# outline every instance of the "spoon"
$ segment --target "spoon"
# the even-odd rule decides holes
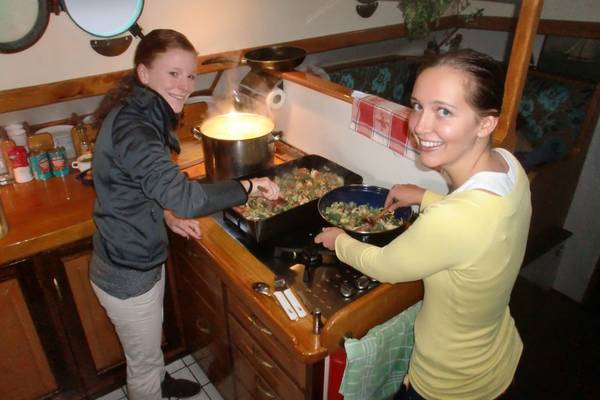
[[[391,202],[388,206],[384,207],[381,211],[376,214],[372,216],[371,215],[367,216],[366,221],[366,223],[360,226],[357,230],[360,231],[368,231],[370,227],[374,226],[377,221],[383,217],[388,213],[391,212],[394,207],[395,203],[396,202]]]
[[[380,219],[392,210],[395,204],[395,202],[391,202],[388,206],[384,207],[381,211],[373,216],[368,216],[367,218],[367,222],[371,225],[373,225]]]
[[[263,282],[254,282],[252,285],[253,290],[259,293],[270,297],[271,296],[271,292],[270,287],[267,283]]]

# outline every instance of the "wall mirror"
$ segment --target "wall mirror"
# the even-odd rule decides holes
[[[44,32],[48,24],[50,12],[48,0],[21,0],[17,1],[5,0],[0,0],[0,53],[13,53],[25,50],[37,42]]]
[[[77,26],[92,35],[106,38],[116,36],[127,31],[135,24],[141,13],[143,8],[144,0],[106,0],[100,1],[78,0],[61,0],[62,7]]]
[[[77,26],[91,35],[108,39],[100,40],[91,40],[90,43],[93,49],[100,54],[107,56],[115,56],[124,52],[132,42],[131,36],[114,37],[130,30],[133,35],[142,37],[141,28],[137,25],[137,21],[142,11],[144,4],[144,0],[106,0],[100,1],[78,0],[61,0],[62,7]]]

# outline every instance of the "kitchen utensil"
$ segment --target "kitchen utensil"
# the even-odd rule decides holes
[[[318,203],[318,210],[322,218],[331,225],[336,226],[334,222],[328,220],[325,215],[325,211],[333,202],[354,202],[359,205],[363,204],[367,204],[372,207],[378,208],[383,206],[388,193],[388,189],[376,186],[362,185],[348,185],[334,189],[323,196]],[[344,229],[349,235],[361,241],[372,244],[382,246],[388,243],[405,230],[414,217],[411,207],[400,207],[394,211],[395,217],[404,221],[404,225],[384,231],[376,232],[367,232],[364,225],[355,230]]]
[[[254,282],[252,285],[253,290],[259,293],[270,297],[271,296],[271,292],[270,287],[267,283],[263,282]]]
[[[306,50],[297,47],[285,46],[273,46],[271,47],[265,47],[252,50],[245,53],[243,57],[239,60],[223,57],[217,57],[208,59],[202,62],[203,65],[221,63],[232,63],[242,65],[248,64],[253,69],[284,71],[292,69],[301,64],[306,56]]]
[[[207,180],[214,181],[235,178],[257,172],[269,167],[272,163],[274,151],[274,143],[280,137],[273,132],[274,124],[269,118],[258,114],[246,113],[230,113],[215,116],[208,119],[199,126],[193,128],[194,137],[202,141]]]
[[[322,224],[322,220],[317,210],[318,198],[268,218],[258,220],[247,220],[240,212],[234,208],[224,210],[223,215],[224,219],[238,228],[257,243],[264,242],[289,231],[290,227]],[[347,169],[319,155],[308,155],[258,172],[244,177],[241,179],[259,176],[266,176],[271,178],[291,172],[295,168],[304,168],[332,172],[342,177],[346,185],[362,182],[362,177]]]
[[[393,207],[394,207],[394,203],[390,203],[387,207],[385,207],[378,213],[373,216],[369,215],[366,220],[366,224],[363,225],[356,230],[360,231],[365,231],[376,224],[380,219],[390,212]]]
[[[277,277],[274,282],[276,292],[282,292],[289,303],[297,314],[299,318],[304,318],[307,314],[297,297],[292,290],[288,285],[284,277]]]

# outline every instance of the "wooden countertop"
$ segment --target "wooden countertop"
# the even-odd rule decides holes
[[[280,308],[269,298],[259,295],[250,288],[255,281],[274,282],[274,274],[227,233],[210,217],[199,218],[203,234],[202,238],[194,243],[209,253],[220,265],[224,278],[246,304],[251,306],[268,325],[285,339],[285,345],[306,363],[317,362],[341,345],[340,339],[349,334],[355,337],[362,337],[370,327],[383,322],[420,299],[422,295],[422,283],[418,282],[392,285],[382,284],[336,313],[326,321],[321,335],[312,335],[312,318],[304,318],[298,321],[290,321]],[[83,185],[74,177],[78,174],[74,171],[66,177],[0,187],[0,196],[9,225],[9,232],[0,242],[0,265],[28,257],[38,253],[91,237],[95,229],[92,217],[95,194],[93,187]],[[182,152],[175,160],[190,177],[204,176],[201,145],[194,139],[183,139]],[[299,157],[302,153],[284,143],[278,143],[275,164]]]
[[[8,234],[0,240],[0,265],[79,240],[91,237],[95,229],[92,217],[95,195],[94,188],[81,184],[76,178],[78,171],[72,170],[66,177],[53,177],[46,181],[35,180],[25,183],[0,186],[0,197],[9,227]],[[182,150],[174,159],[191,177],[205,174],[201,161],[203,156],[200,142],[192,138],[181,140]]]

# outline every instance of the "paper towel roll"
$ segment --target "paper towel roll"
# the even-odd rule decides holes
[[[269,110],[276,110],[281,108],[284,104],[286,99],[286,95],[284,91],[279,88],[275,88],[269,92],[266,98],[265,102]]]

